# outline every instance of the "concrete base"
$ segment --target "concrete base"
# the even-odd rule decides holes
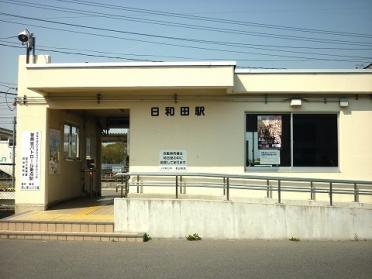
[[[31,211],[44,211],[47,209],[47,205],[43,204],[16,204],[15,207],[15,213],[18,214]]]
[[[161,238],[183,238],[187,235],[197,233],[203,238],[224,239],[288,239],[292,237],[301,239],[316,240],[353,240],[372,239],[372,209],[367,208],[344,206],[335,206],[272,204],[199,200],[139,199],[115,199],[114,208],[115,231],[137,232],[141,231],[149,233],[152,237]]]

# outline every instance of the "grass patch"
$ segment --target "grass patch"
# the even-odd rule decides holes
[[[190,241],[194,241],[201,240],[203,239],[196,233],[194,233],[194,234],[186,236],[186,239]]]

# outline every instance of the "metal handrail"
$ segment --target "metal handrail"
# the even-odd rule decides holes
[[[179,195],[179,191],[182,195],[182,177],[189,177],[218,178],[224,182],[188,182],[188,187],[223,188],[223,193],[227,200],[230,200],[230,189],[267,190],[267,197],[271,199],[273,191],[277,191],[278,202],[281,203],[281,196],[282,192],[291,192],[304,193],[309,192],[311,195],[311,200],[315,200],[316,193],[329,193],[329,202],[332,207],[333,203],[333,194],[354,195],[354,202],[359,202],[359,195],[372,195],[372,181],[360,180],[327,179],[311,178],[282,177],[274,176],[241,175],[233,174],[211,173],[193,173],[179,172],[175,173],[157,172],[129,172],[127,173],[118,173],[114,176],[122,179],[121,187],[126,187],[126,195],[129,190],[128,182],[131,177],[136,177],[136,181],[131,184],[137,187],[137,193],[140,193],[140,183],[142,188],[144,186],[140,182],[140,177],[175,177],[175,183],[163,182],[156,182],[145,186],[162,186],[166,187],[175,186],[176,194],[177,199]],[[259,180],[267,183],[265,185],[247,185],[240,183],[233,183],[235,179],[240,180]],[[309,183],[309,186],[303,185],[299,187],[284,185],[283,182],[292,182]],[[352,187],[345,187],[337,184],[352,185]],[[328,184],[326,185],[313,185],[316,183]],[[364,187],[361,190],[359,186]],[[123,188],[121,192],[123,193]]]

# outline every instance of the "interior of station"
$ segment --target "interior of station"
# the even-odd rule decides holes
[[[110,182],[114,181],[113,172],[120,172],[128,170],[129,166],[129,144],[128,140],[129,128],[129,109],[48,109],[48,129],[50,134],[49,139],[49,158],[47,158],[49,163],[47,178],[47,199],[49,206],[62,201],[80,197],[97,198],[103,196],[114,196],[118,194],[115,190],[104,188],[101,181],[105,184],[113,186]],[[109,164],[108,169],[103,170],[102,165],[107,166],[107,164],[103,164],[101,156],[103,146],[114,143],[120,144],[123,148],[123,152],[120,155],[121,161],[116,164]]]

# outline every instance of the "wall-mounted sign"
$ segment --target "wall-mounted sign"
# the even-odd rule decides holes
[[[60,170],[59,166],[60,152],[61,136],[61,132],[58,130],[54,129],[50,129],[49,132],[49,174],[59,174]]]
[[[22,133],[21,151],[21,169],[20,190],[40,190],[40,160],[41,138],[41,131],[27,131]]]
[[[161,150],[160,153],[160,161],[159,163],[160,167],[160,171],[167,171],[171,172],[176,171],[186,171],[187,167],[187,154],[185,150]]]
[[[156,117],[162,115],[169,117],[175,116],[176,115],[185,116],[189,116],[193,115],[198,116],[205,116],[205,107],[203,106],[198,106],[192,107],[184,106],[176,108],[171,106],[167,106],[163,108],[162,109],[158,107],[151,107],[151,116]]]
[[[259,154],[260,162],[261,165],[280,165],[280,150],[276,150],[272,149],[273,150],[259,150]]]

